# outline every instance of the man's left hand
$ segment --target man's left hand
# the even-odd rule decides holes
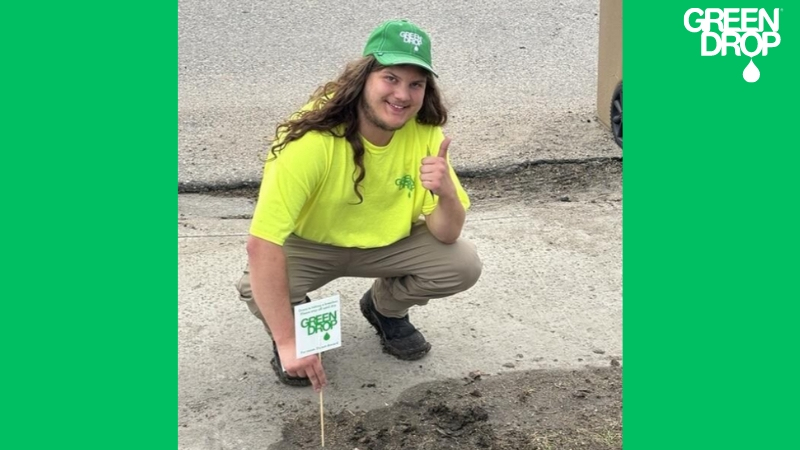
[[[451,178],[449,165],[447,161],[447,151],[452,138],[445,138],[441,144],[437,156],[429,156],[423,159],[420,169],[420,178],[422,186],[440,197],[452,197],[456,196],[456,191],[455,186]]]

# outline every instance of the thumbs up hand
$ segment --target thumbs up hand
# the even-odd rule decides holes
[[[449,165],[447,161],[447,151],[452,138],[445,138],[441,144],[437,156],[428,156],[422,160],[420,171],[420,179],[424,188],[441,197],[456,197],[456,190],[453,181],[450,176]]]

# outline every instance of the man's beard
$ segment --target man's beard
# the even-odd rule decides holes
[[[382,130],[389,132],[393,132],[401,128],[404,124],[398,127],[392,127],[387,124],[380,119],[368,103],[367,104],[366,98],[362,97],[361,104],[362,102],[362,109],[364,113],[365,119],[375,126]]]

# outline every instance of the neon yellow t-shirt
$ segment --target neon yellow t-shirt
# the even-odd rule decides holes
[[[342,247],[371,248],[387,246],[410,235],[411,226],[422,215],[431,214],[438,202],[438,196],[433,199],[429,191],[423,188],[419,179],[421,161],[429,154],[436,155],[444,138],[441,127],[417,124],[413,118],[395,132],[391,141],[386,147],[378,147],[361,138],[365,146],[364,165],[367,174],[359,187],[364,199],[360,204],[354,190],[354,164],[352,146],[343,138],[337,138],[325,132],[308,132],[301,138],[288,144],[274,159],[271,155],[266,162],[258,201],[250,228],[252,235],[282,246],[290,233],[310,241]],[[466,210],[470,204],[468,197],[451,166],[450,174],[455,183],[459,199]]]

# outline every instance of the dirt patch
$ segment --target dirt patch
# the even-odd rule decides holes
[[[622,160],[618,158],[601,158],[593,160],[571,161],[542,161],[517,165],[502,169],[487,171],[463,173],[458,177],[469,194],[472,201],[478,204],[489,203],[496,199],[512,200],[575,201],[587,201],[596,200],[619,201],[622,182]],[[195,191],[218,197],[243,197],[257,200],[258,185],[243,185],[234,188],[220,187],[206,190],[200,189]]]
[[[414,449],[429,450],[481,449],[504,450],[547,450],[551,449],[596,450],[621,449],[621,368],[612,361],[611,367],[580,370],[546,370],[519,372],[490,376],[475,372],[461,380],[449,380],[420,384],[402,393],[396,402],[388,407],[365,412],[352,412],[348,410],[326,415],[326,448],[333,450],[389,450]],[[319,415],[302,415],[288,418],[283,430],[283,441],[269,446],[269,450],[309,449],[320,448]]]
[[[589,161],[567,162],[546,162],[521,165],[507,171],[491,173],[478,173],[459,178],[475,204],[490,202],[495,199],[527,201],[531,200],[568,202],[573,201],[590,201],[594,200],[621,201],[622,173],[622,163],[621,159],[608,158]]]

